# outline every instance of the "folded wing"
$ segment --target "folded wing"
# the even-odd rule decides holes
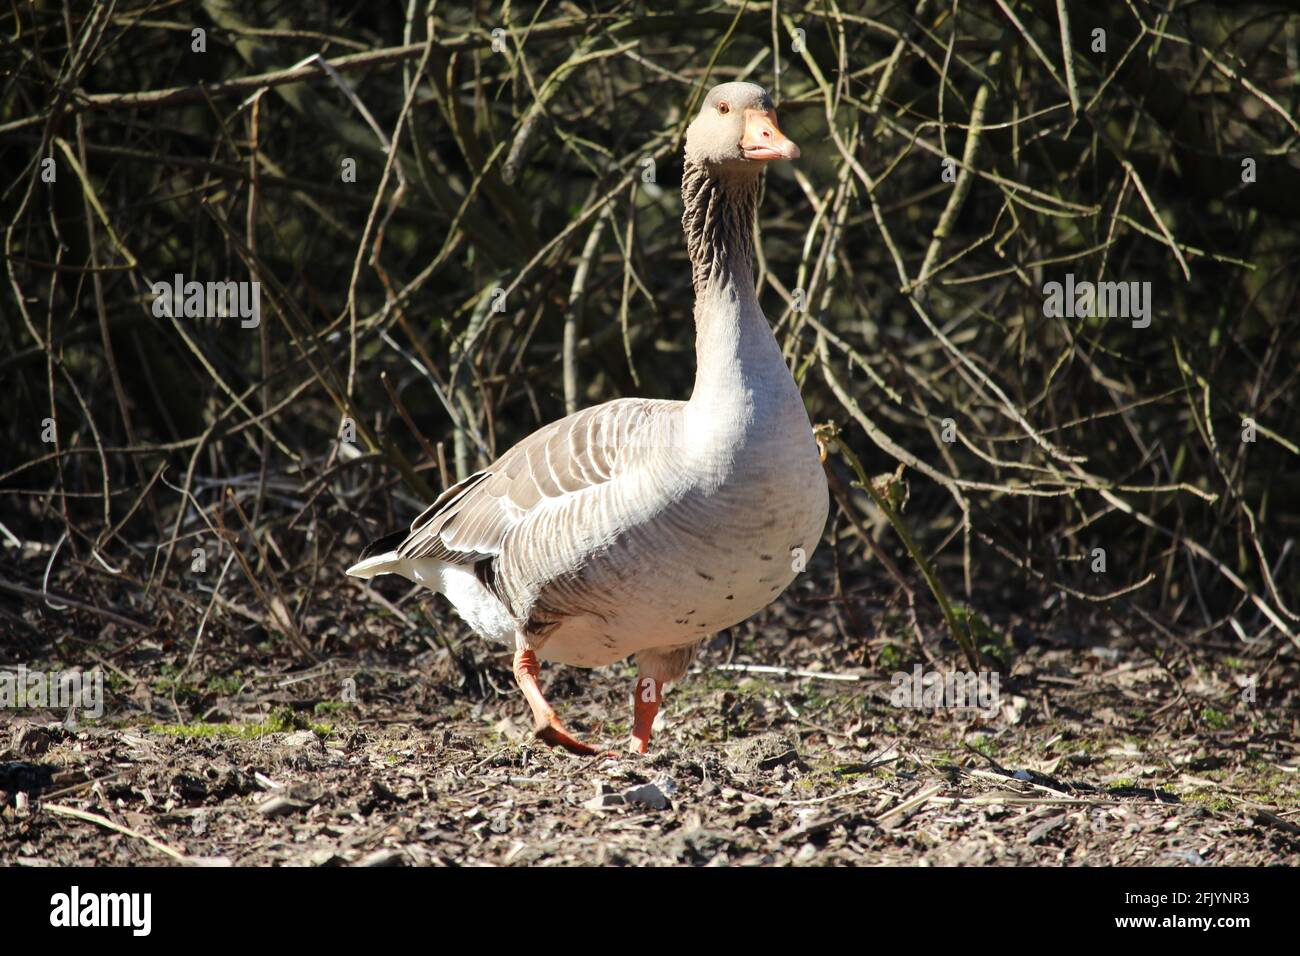
[[[544,427],[514,446],[492,465],[449,488],[412,523],[409,535],[395,549],[403,559],[431,558],[471,567],[500,556],[507,534],[543,504],[605,483],[639,465],[656,442],[644,440],[646,435],[661,432],[666,420],[682,402],[631,398],[617,400],[586,409]]]

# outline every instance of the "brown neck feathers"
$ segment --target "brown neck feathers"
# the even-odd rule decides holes
[[[748,175],[718,176],[688,157],[685,163],[682,184],[684,210],[682,220],[692,272],[692,283],[697,300],[710,286],[745,283],[752,288],[752,232],[759,187],[759,177]]]

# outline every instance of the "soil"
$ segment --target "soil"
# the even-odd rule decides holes
[[[834,596],[804,582],[755,619],[710,641],[691,674],[670,692],[649,755],[572,756],[535,742],[506,657],[449,617],[442,599],[387,582],[372,590],[345,580],[327,604],[342,610],[303,622],[307,650],[240,614],[217,614],[201,642],[157,628],[136,632],[76,608],[57,613],[25,603],[13,644],[29,669],[95,661],[107,672],[103,717],[11,709],[0,752],[0,863],[23,865],[574,865],[1224,865],[1295,864],[1300,846],[1297,705],[1300,670],[1290,649],[1231,647],[1223,636],[1152,633],[1066,608],[1055,596],[1005,595],[1033,611],[977,621],[999,697],[989,709],[894,706],[892,674],[965,668],[918,594],[919,618],[887,580]],[[616,748],[628,732],[633,668],[626,664],[591,672],[544,664],[543,687],[572,731]]]

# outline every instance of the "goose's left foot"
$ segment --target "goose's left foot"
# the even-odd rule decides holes
[[[642,677],[636,682],[634,702],[634,719],[629,748],[632,752],[644,754],[648,752],[653,723],[658,712],[661,698],[661,688],[657,681],[649,677]]]
[[[534,733],[537,738],[551,746],[559,746],[576,755],[591,756],[599,753],[596,749],[578,740],[569,733],[541,692],[538,682],[539,663],[534,651],[530,649],[516,650],[513,666],[514,675],[519,686],[528,702],[534,718]]]
[[[539,723],[535,727],[535,737],[550,746],[558,746],[576,755],[583,756],[594,756],[598,754],[598,750],[572,736],[558,719],[553,714],[546,724]]]

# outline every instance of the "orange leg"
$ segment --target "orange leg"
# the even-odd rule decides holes
[[[530,649],[516,650],[513,664],[514,676],[533,713],[535,736],[549,745],[562,747],[574,754],[587,756],[597,754],[596,750],[573,737],[565,728],[543,695],[538,684],[539,663],[534,651]]]
[[[662,690],[658,682],[651,677],[643,677],[638,680],[635,688],[634,711],[634,720],[629,749],[637,753],[647,753],[653,724],[660,706]]]

